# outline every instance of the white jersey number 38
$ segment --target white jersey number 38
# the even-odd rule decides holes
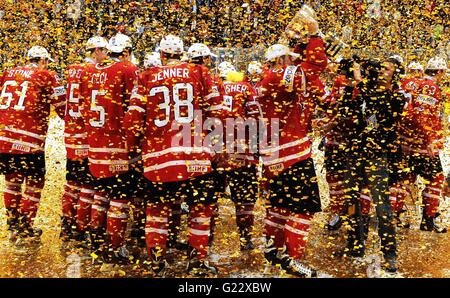
[[[193,119],[194,114],[193,99],[194,99],[193,92],[193,88],[191,84],[187,83],[178,83],[173,86],[172,90],[172,94],[174,114],[174,118],[176,122],[183,123],[190,123]],[[158,87],[153,87],[150,91],[149,95],[152,97],[158,94],[158,93],[162,93],[164,101],[158,105],[159,109],[164,111],[164,115],[165,115],[163,119],[155,119],[154,122],[157,127],[162,127],[168,124],[170,120],[171,101],[171,97],[170,90],[167,86],[160,86]],[[186,99],[180,99],[180,93],[184,90],[186,94]],[[186,110],[186,115],[182,116],[180,111],[183,106]]]

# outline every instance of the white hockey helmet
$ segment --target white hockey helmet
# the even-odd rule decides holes
[[[254,75],[259,74],[263,72],[262,65],[260,62],[256,61],[252,61],[248,64],[247,69],[247,70],[250,75]]]
[[[160,53],[156,52],[152,52],[150,53],[146,53],[144,59],[144,68],[147,68],[156,66],[160,66],[162,65],[160,57]]]
[[[426,68],[428,70],[446,70],[448,69],[447,64],[445,59],[441,57],[432,57],[428,62]]]
[[[121,53],[127,48],[132,48],[132,43],[130,37],[121,33],[118,33],[109,40],[107,48],[110,52],[117,53]]]
[[[50,60],[52,62],[54,62],[54,59],[51,58],[46,48],[45,48],[41,46],[34,46],[30,48],[27,53],[27,58],[29,59],[38,58],[42,58]]]
[[[104,38],[100,36],[93,36],[87,41],[86,46],[86,50],[88,50],[98,48],[106,48],[108,45],[108,41]]]
[[[168,36],[164,36],[160,42],[159,47],[160,47],[160,51],[171,54],[182,54],[184,49],[183,41],[178,36],[170,35],[166,35]]]
[[[235,72],[236,70],[234,66],[229,62],[227,61],[222,61],[218,66],[219,77],[226,78],[229,73],[231,72]]]
[[[288,55],[292,56],[296,58],[300,56],[300,55],[293,52],[286,45],[280,44],[276,44],[271,46],[266,50],[265,55],[266,61],[269,61],[282,56]]]
[[[207,45],[206,45],[202,43],[195,43],[191,45],[188,50],[188,58],[190,59],[198,57],[206,57],[208,56],[217,57],[217,55],[213,54]]]
[[[410,70],[417,70],[422,71],[424,70],[422,65],[418,62],[413,61],[413,62],[410,63],[407,68]]]

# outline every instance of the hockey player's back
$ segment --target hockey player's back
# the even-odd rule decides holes
[[[212,80],[206,67],[182,62],[172,62],[167,65],[153,68],[143,73],[140,77],[138,93],[133,96],[129,121],[139,123],[138,127],[145,123],[144,133],[143,155],[145,176],[151,181],[178,181],[211,172],[211,149],[203,146],[202,141],[201,122],[195,123],[194,119],[200,121],[210,104],[208,101],[218,94],[212,93]],[[189,125],[188,134],[181,137],[180,125]],[[134,129],[132,124],[128,122],[127,126]],[[194,125],[200,126],[194,131]],[[143,117],[145,112],[145,121]]]
[[[61,115],[64,102],[65,89],[60,83],[58,76],[54,72],[44,69],[38,68],[37,65],[29,64],[30,65],[16,67],[6,71],[3,75],[3,79],[1,83],[2,88],[0,110],[0,122],[2,125],[0,132],[0,151],[4,153],[22,154],[36,152],[43,152],[44,148],[45,136],[47,131],[50,112],[50,106],[53,105],[57,108],[57,112]]]
[[[108,177],[128,171],[128,152],[126,148],[125,137],[122,122],[136,81],[137,67],[127,61],[123,61],[107,60],[92,67],[87,70],[82,84],[81,93],[84,99],[83,106],[83,115],[88,135],[90,168],[93,175],[97,177]]]

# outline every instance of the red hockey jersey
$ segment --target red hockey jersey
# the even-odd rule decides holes
[[[65,145],[68,159],[83,159],[88,157],[88,148],[89,148],[87,136],[81,111],[80,92],[80,86],[83,79],[83,71],[90,67],[95,66],[92,64],[75,64],[67,67],[66,72],[67,83],[66,104],[65,115],[64,119],[65,125],[64,135],[65,139]]]
[[[221,106],[221,116],[224,126],[224,133],[225,139],[224,150],[227,151],[227,161],[221,165],[227,170],[232,170],[253,163],[259,162],[254,156],[258,149],[258,122],[262,115],[261,108],[255,96],[255,89],[247,82],[236,82],[224,81],[219,89],[223,94],[223,102]],[[232,127],[227,127],[228,123]]]
[[[296,50],[301,54],[301,58],[296,61],[297,66],[288,66],[271,69],[265,75],[264,79],[258,84],[257,93],[257,99],[262,108],[263,115],[267,122],[267,142],[260,140],[260,151],[262,159],[264,175],[268,177],[276,176],[297,162],[311,157],[311,141],[307,134],[310,132],[312,116],[317,100],[325,95],[324,85],[320,79],[320,73],[327,67],[327,60],[323,40],[318,37],[311,37],[303,51],[300,46]]]
[[[418,85],[416,93],[410,93],[411,98],[403,114],[400,129],[400,137],[403,147],[406,151],[410,151],[422,154],[428,154],[427,148],[432,144],[436,145],[434,153],[436,155],[443,145],[442,141],[443,135],[442,116],[443,104],[440,89],[432,77],[427,76],[423,79],[414,81]]]
[[[13,68],[5,71],[2,78],[0,78],[0,122],[1,126],[0,131],[0,153],[25,154],[43,152],[45,144],[51,105],[55,107],[57,113],[62,119],[64,114],[65,94],[65,88],[61,84],[60,80],[55,72],[38,68],[37,64],[31,64],[26,66]]]
[[[129,158],[129,152],[126,145],[126,136],[123,127],[123,120],[130,101],[131,94],[137,82],[137,74],[138,68],[128,61],[123,62],[108,60],[87,69],[84,75],[80,90],[83,99],[82,112],[87,133],[89,148],[88,154],[90,170],[94,176],[100,178],[109,177],[129,171],[129,165],[132,161]]]
[[[167,182],[184,180],[211,172],[211,160],[214,153],[211,145],[205,138],[206,130],[203,129],[203,121],[212,114],[207,110],[211,110],[222,102],[217,86],[213,82],[208,70],[204,66],[178,62],[173,62],[168,65],[154,68],[140,75],[138,91],[132,96],[132,102],[125,119],[125,126],[127,130],[129,147],[136,147],[139,143],[139,136],[143,136],[142,147],[142,155],[144,166],[144,174],[147,179],[156,182]]]
[[[422,78],[412,77],[408,77],[404,79],[403,79],[401,83],[401,89],[411,94],[417,94],[417,93],[419,90],[420,85],[421,85],[423,80]]]
[[[311,155],[311,141],[307,135],[309,128],[314,103],[307,89],[306,75],[300,67],[294,66],[288,66],[273,69],[267,73],[265,77],[258,86],[258,101],[262,108],[264,118],[267,122],[266,127],[260,127],[260,130],[267,132],[267,143],[264,139],[260,140],[260,151],[262,158],[264,169],[264,173],[267,177],[271,177],[280,173],[296,162],[309,158]]]

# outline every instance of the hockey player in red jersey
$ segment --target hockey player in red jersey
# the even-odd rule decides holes
[[[261,109],[255,97],[255,91],[250,83],[239,81],[238,78],[233,78],[232,73],[236,73],[234,66],[228,62],[222,62],[218,67],[221,80],[221,85],[219,89],[223,92],[223,102],[220,107],[222,120],[225,125],[225,139],[228,146],[225,151],[228,158],[219,165],[224,171],[226,182],[230,189],[231,199],[234,203],[236,212],[236,221],[240,234],[240,247],[242,251],[253,249],[252,236],[253,232],[254,218],[253,209],[258,196],[258,186],[256,166],[259,163],[256,157],[257,149],[257,122],[261,115]]]
[[[136,176],[130,165],[133,161],[129,157],[129,151],[126,145],[126,139],[123,127],[123,120],[126,110],[129,105],[131,95],[137,81],[137,68],[129,60],[129,55],[132,47],[131,40],[123,34],[118,34],[110,39],[107,47],[110,57],[102,62],[88,68],[83,75],[83,81],[80,88],[80,92],[83,100],[82,109],[89,147],[88,154],[90,172],[95,177],[96,191],[92,205],[91,220],[91,237],[93,241],[93,248],[100,251],[103,257],[104,269],[108,270],[111,264],[124,263],[129,262],[128,253],[124,246],[126,230],[129,212],[129,201],[136,189]],[[104,239],[106,228],[106,240]]]
[[[181,196],[189,204],[189,233],[188,272],[194,274],[213,274],[218,271],[206,262],[210,229],[210,222],[215,202],[213,197],[214,185],[211,163],[214,153],[209,141],[203,142],[204,134],[201,123],[208,115],[206,111],[220,96],[214,87],[208,69],[204,66],[191,64],[179,61],[184,50],[182,39],[169,34],[160,41],[160,49],[163,66],[155,68],[139,77],[139,88],[132,98],[132,103],[127,113],[125,124],[128,130],[129,148],[134,148],[138,145],[140,135],[143,139],[142,150],[144,169],[144,176],[153,183],[153,192],[147,206],[146,239],[151,268],[157,275],[163,275],[167,264],[165,259],[166,255],[169,223],[173,203]]]
[[[87,41],[86,48],[92,63],[86,63],[74,64],[67,67],[66,72],[67,83],[66,108],[64,120],[65,124],[64,134],[67,160],[66,171],[66,182],[64,186],[64,193],[62,199],[62,224],[60,237],[64,240],[68,240],[72,238],[83,241],[85,233],[89,227],[92,202],[93,202],[94,192],[92,177],[89,171],[88,156],[88,151],[89,147],[84,122],[82,118],[80,98],[80,85],[83,80],[83,71],[94,64],[100,63],[107,58],[107,40],[102,37],[94,36]]]
[[[251,85],[255,87],[262,79],[264,76],[264,70],[263,66],[260,62],[256,61],[252,61],[248,64],[247,69],[247,74],[246,81],[248,81]]]
[[[186,244],[178,240],[181,220],[182,206],[182,198],[177,199],[173,202],[171,215],[169,221],[169,230],[167,246],[170,248],[186,249]],[[212,53],[208,46],[202,43],[193,43],[188,49],[187,54],[187,58],[190,63],[203,66],[209,69],[211,66],[211,59],[217,57],[216,55]],[[215,164],[213,162],[213,170],[216,175],[214,178],[216,186],[216,194],[221,190],[224,183],[223,175],[217,173]],[[210,245],[213,240],[215,223],[218,217],[218,207],[216,203],[210,225]],[[215,80],[214,84],[218,83]]]
[[[443,132],[442,121],[443,101],[439,85],[447,69],[445,59],[438,57],[430,59],[427,65],[424,78],[415,80],[415,90],[411,90],[411,98],[405,110],[400,131],[401,146],[406,169],[410,169],[410,174],[403,183],[398,183],[391,188],[391,197],[393,201],[393,212],[400,213],[404,211],[404,201],[410,194],[409,184],[414,183],[418,175],[426,179],[426,186],[422,193],[423,207],[423,214],[420,229],[424,231],[433,231],[439,233],[445,233],[448,229],[440,227],[434,221],[439,215],[438,208],[444,185],[444,175],[439,156],[439,150],[443,148]]]
[[[0,81],[1,92],[0,97],[0,172],[5,175],[6,185],[4,196],[8,219],[8,228],[11,232],[11,241],[17,236],[25,237],[32,236],[40,236],[42,231],[33,227],[33,223],[37,212],[45,179],[45,162],[44,149],[51,105],[55,108],[58,115],[63,118],[64,114],[65,94],[65,89],[62,85],[56,73],[47,69],[49,61],[53,61],[46,49],[40,46],[33,46],[27,53],[28,64],[10,69],[5,71]],[[23,192],[22,184],[26,184]]]
[[[321,38],[316,35],[318,31],[317,21],[311,20],[307,25],[310,33],[302,61],[296,66],[291,64],[291,58],[299,58],[299,55],[291,52],[288,47],[280,44],[273,45],[266,51],[266,59],[272,65],[258,87],[258,100],[262,108],[264,116],[271,124],[267,130],[270,146],[261,142],[260,149],[264,172],[264,176],[269,179],[270,198],[265,223],[265,229],[267,241],[265,251],[266,259],[273,264],[278,264],[289,273],[302,277],[310,277],[317,276],[316,270],[309,268],[299,261],[304,255],[308,233],[314,213],[321,211],[321,206],[316,174],[311,156],[311,141],[308,136],[310,129],[312,116],[317,97],[323,95],[323,84],[317,84],[318,76],[325,68],[327,64],[324,44]]]
[[[402,89],[407,92],[411,94],[415,94],[418,90],[420,83],[424,76],[424,72],[423,67],[420,63],[416,62],[412,62],[408,65],[407,69],[407,73],[405,78],[403,79],[402,84]]]
[[[147,53],[144,58],[144,69],[146,70],[152,67],[161,66],[161,62],[159,53],[157,52],[150,52],[152,53]]]

